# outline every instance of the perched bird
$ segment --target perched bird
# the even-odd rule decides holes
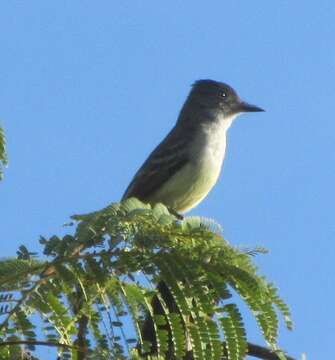
[[[162,142],[158,145],[135,175],[123,196],[122,200],[133,197],[152,204],[160,202],[178,214],[187,212],[201,202],[207,195],[217,181],[220,174],[225,153],[227,131],[236,117],[243,112],[258,112],[264,110],[241,100],[235,91],[227,84],[211,80],[200,80],[195,82],[187,99],[182,108],[177,121],[174,127]],[[157,354],[156,333],[151,315],[147,316],[141,329],[142,339],[151,343],[151,349],[147,354]],[[164,281],[158,281],[157,290],[171,313],[178,311],[173,296]],[[151,303],[154,314],[164,315],[164,310],[157,296],[153,296]],[[193,358],[190,351],[186,358]]]
[[[225,154],[227,131],[236,117],[240,114],[246,112],[259,112],[264,110],[259,107],[249,104],[241,100],[233,88],[224,83],[211,80],[198,80],[193,85],[191,91],[182,108],[177,121],[174,127],[162,142],[158,145],[135,175],[123,196],[122,200],[133,196],[144,202],[153,204],[160,202],[178,213],[184,213],[192,209],[204,199],[217,181],[220,174]]]

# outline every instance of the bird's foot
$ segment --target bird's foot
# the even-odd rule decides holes
[[[172,208],[168,208],[169,212],[173,215],[179,220],[183,220],[184,218],[185,217]]]

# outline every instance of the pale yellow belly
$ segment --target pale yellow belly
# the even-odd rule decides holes
[[[220,174],[226,147],[226,133],[233,120],[234,117],[221,119],[221,120],[202,127],[198,134],[194,138],[193,143],[190,148],[191,159],[186,165],[162,186],[149,200],[152,202],[162,202],[167,206],[181,213],[189,211],[203,200],[216,183]]]
[[[189,163],[178,172],[168,181],[163,185],[161,189],[154,194],[150,199],[151,202],[162,202],[167,206],[181,213],[189,211],[204,199],[215,184],[219,176],[221,168],[221,162],[210,162],[193,163]]]

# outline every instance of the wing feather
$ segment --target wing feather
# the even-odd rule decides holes
[[[122,198],[122,200],[131,197],[135,197],[143,201],[150,201],[150,199],[154,193],[189,161],[188,150],[188,145],[190,138],[184,134],[180,137],[180,132],[176,132],[174,128],[160,144],[155,149],[137,172],[129,185]]]

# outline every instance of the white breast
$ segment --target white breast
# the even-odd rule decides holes
[[[224,159],[226,147],[226,141],[227,131],[231,125],[235,117],[223,118],[216,122],[204,125],[196,137],[191,152],[191,161],[185,172],[189,174],[184,178],[188,178],[187,185],[184,189],[184,197],[179,205],[182,209],[182,212],[187,211],[194,207],[198,204],[205,198],[216,183],[219,177]]]
[[[207,124],[204,124],[201,130],[197,136],[194,143],[193,150],[194,157],[194,161],[199,166],[212,168],[215,172],[220,172],[225,153],[226,145],[226,137],[227,131],[231,125],[236,115],[228,118],[222,118],[215,122]]]

